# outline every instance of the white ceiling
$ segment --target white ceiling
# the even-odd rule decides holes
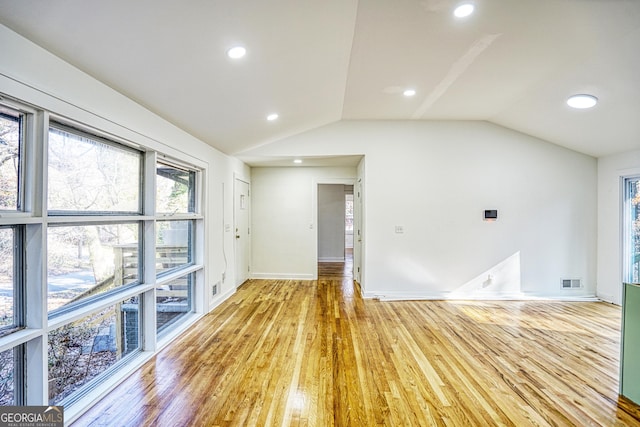
[[[457,0],[185,0],[120,0],[98,1],[74,0],[0,0],[0,22],[227,154],[249,153],[251,148],[342,119],[455,120],[486,120],[596,157],[640,148],[640,0],[475,0],[476,14],[461,20],[451,16]],[[564,102],[570,94],[588,92],[600,98],[599,104],[591,110],[571,110]],[[247,57],[234,61],[225,56],[226,49],[240,43],[248,49]],[[409,86],[417,90],[416,96],[407,99],[400,93]],[[279,120],[268,123],[264,117],[271,112],[279,112]]]

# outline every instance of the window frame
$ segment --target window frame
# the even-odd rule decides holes
[[[27,173],[27,163],[33,163],[32,154],[30,147],[33,143],[35,131],[35,117],[37,110],[23,103],[17,102],[0,94],[0,106],[13,111],[21,117],[19,125],[19,152],[17,193],[17,209],[13,210],[6,210],[0,209],[0,214],[6,218],[21,218],[31,214],[32,207],[29,200],[33,190],[33,180]]]
[[[22,212],[24,207],[24,194],[23,183],[24,179],[23,175],[24,169],[24,149],[25,127],[26,114],[18,110],[9,107],[1,103],[0,104],[0,108],[4,107],[6,109],[14,111],[17,113],[18,117],[17,119],[9,114],[5,113],[0,109],[0,118],[16,121],[18,126],[18,170],[16,176],[17,181],[16,186],[17,193],[16,194],[16,209],[0,209],[0,212]]]
[[[197,253],[195,245],[196,237],[196,223],[194,218],[158,218],[156,221],[156,231],[158,231],[157,224],[161,222],[171,223],[172,222],[187,222],[188,224],[187,249],[188,247],[188,262],[158,272],[156,268],[156,280],[160,280],[166,276],[183,270],[190,267],[195,264],[196,256]],[[156,255],[158,251],[157,238],[157,233],[156,236]],[[157,254],[156,256],[156,265],[157,263]]]
[[[129,353],[125,354],[118,360],[103,371],[99,373],[57,403],[57,405],[68,406],[80,400],[99,386],[104,379],[120,370],[124,365],[133,360],[143,351],[144,337],[143,333],[144,317],[144,302],[143,293],[139,292],[134,292],[126,296],[118,295],[113,298],[103,301],[103,304],[95,304],[87,310],[83,310],[75,316],[69,318],[62,322],[50,325],[48,329],[49,332],[65,327],[94,314],[111,306],[116,306],[124,301],[134,297],[138,297],[138,323],[137,327],[138,343],[138,347]],[[47,341],[46,348],[47,354],[49,344]],[[47,369],[47,381],[48,379],[49,369]],[[51,404],[49,399],[47,405]]]
[[[197,201],[198,197],[197,186],[198,179],[197,178],[198,172],[192,168],[186,167],[174,161],[165,159],[158,159],[156,162],[156,175],[160,164],[162,165],[186,172],[189,174],[189,180],[187,212],[162,212],[158,210],[157,201],[156,198],[155,211],[158,217],[191,216],[196,215],[198,210],[198,205]]]
[[[95,301],[100,301],[107,298],[112,295],[117,295],[129,289],[137,288],[143,285],[144,269],[144,263],[139,261],[143,258],[143,224],[138,217],[136,221],[106,221],[84,222],[65,222],[53,223],[47,228],[47,232],[51,228],[76,226],[80,227],[89,226],[128,224],[136,224],[138,227],[137,246],[138,244],[138,267],[137,280],[131,283],[124,284],[108,291],[87,297],[78,301],[66,304],[51,311],[47,310],[49,319],[53,319],[57,317],[91,304]],[[48,273],[48,257],[46,261],[47,273],[47,303],[49,298],[48,283],[49,276]]]
[[[88,139],[94,142],[137,155],[139,163],[138,184],[138,207],[137,211],[87,211],[71,210],[49,209],[48,203],[49,187],[47,187],[47,216],[122,216],[143,215],[145,195],[144,188],[145,167],[144,156],[144,151],[134,147],[130,144],[125,144],[118,140],[113,140],[105,136],[100,136],[98,132],[75,126],[56,120],[49,123],[47,134],[47,138],[51,129],[71,134]],[[49,168],[48,159],[48,152],[49,148],[47,143],[47,163],[45,167]]]
[[[188,282],[188,295],[187,295],[189,311],[159,328],[156,321],[156,332],[159,338],[161,338],[171,333],[174,328],[184,321],[189,314],[194,312],[194,302],[196,277],[197,269],[187,269],[187,272],[179,271],[180,275],[174,273],[170,276],[165,276],[164,280],[159,280],[156,284],[156,294],[159,287],[165,285],[182,278],[187,278]],[[156,313],[158,308],[157,297],[155,307]]]
[[[13,389],[13,402],[11,406],[21,406],[24,404],[25,392],[24,382],[25,364],[25,352],[24,345],[18,345],[2,351],[1,352],[9,351],[12,353],[11,357],[13,361],[12,371]]]
[[[13,324],[0,327],[0,338],[12,334],[25,328],[26,298],[24,282],[24,252],[23,248],[24,236],[24,227],[20,225],[0,225],[0,229],[7,229],[12,230],[13,262],[12,268],[13,294]]]

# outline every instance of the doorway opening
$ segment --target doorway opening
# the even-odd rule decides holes
[[[353,185],[335,184],[318,184],[318,277],[334,277],[353,278],[353,250],[354,210]]]
[[[354,234],[354,201],[353,186],[350,186],[351,188],[349,193],[346,189],[345,192],[345,260],[350,257],[353,262]]]

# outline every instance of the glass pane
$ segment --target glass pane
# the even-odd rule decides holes
[[[345,231],[348,233],[353,234],[354,208],[353,194],[346,194],[345,197]]]
[[[2,352],[0,352],[0,406],[13,406],[17,404],[16,402],[14,390],[15,386],[14,379],[14,350],[10,349]]]
[[[629,230],[629,240],[628,244],[629,250],[628,258],[629,262],[628,280],[633,283],[640,283],[640,177],[639,179],[629,180],[627,182],[628,189],[629,223],[627,226]]]
[[[345,248],[353,249],[354,243],[354,233],[353,229],[354,223],[354,201],[353,194],[346,194],[345,197]]]
[[[157,178],[156,211],[159,213],[187,213],[195,211],[195,172],[183,170],[166,164],[157,163]]]
[[[15,324],[14,313],[14,261],[15,254],[14,245],[14,230],[11,228],[0,228],[0,331],[9,327],[11,327]]]
[[[139,153],[51,127],[49,131],[48,170],[48,210],[53,211],[82,212],[117,212],[140,213],[140,195],[141,157]]]
[[[48,228],[48,249],[47,254],[48,282],[48,310],[52,312],[65,306],[115,289],[121,286],[139,282],[138,258],[139,254],[139,223],[116,224],[75,226],[57,226]]]
[[[0,210],[20,210],[20,204],[19,191],[21,131],[22,115],[19,113],[0,105]]]
[[[181,221],[158,221],[156,231],[156,273],[166,272],[192,263],[192,239],[193,220],[183,220]]]
[[[194,280],[194,275],[193,273],[156,287],[157,332],[159,333],[192,311],[192,292]]]
[[[58,405],[64,399],[76,392],[92,380],[120,361],[123,357],[140,347],[139,327],[140,323],[139,298],[136,296],[52,331],[48,335],[49,405]]]

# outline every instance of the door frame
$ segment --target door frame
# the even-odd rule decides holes
[[[318,178],[312,180],[312,192],[311,190],[312,198],[312,207],[311,212],[312,216],[310,220],[310,226],[315,229],[313,247],[313,257],[315,261],[313,273],[313,281],[318,279],[318,232],[318,185],[353,185],[355,190],[356,178]],[[354,210],[355,211],[356,207],[354,202]],[[354,211],[354,217],[355,217],[356,213]]]
[[[233,232],[232,237],[234,244],[234,283],[236,288],[247,280],[251,278],[250,268],[251,264],[251,235],[250,231],[251,225],[251,195],[250,197],[251,184],[249,180],[241,176],[234,174],[233,209]],[[247,185],[247,224],[248,226],[247,239],[241,239],[236,238],[236,231],[239,227],[238,220],[239,215],[238,210],[238,200],[240,195],[238,182],[241,182]],[[238,273],[241,267],[244,272],[244,266],[240,266],[240,261],[238,256],[240,243],[246,246],[243,248],[247,255],[246,259],[248,270],[245,275],[240,276]]]
[[[364,276],[363,265],[364,254],[363,249],[363,220],[364,216],[363,197],[363,185],[362,178],[358,177],[354,186],[354,224],[353,247],[353,278],[360,286],[362,289]]]

